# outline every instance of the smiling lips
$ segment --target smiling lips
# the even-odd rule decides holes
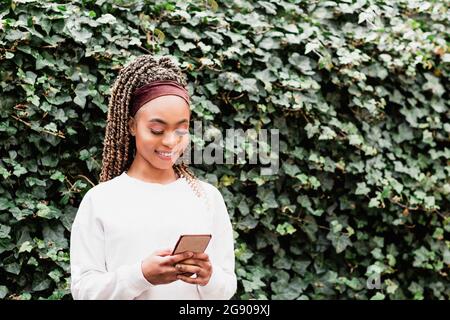
[[[171,160],[172,158],[175,154],[175,152],[174,151],[168,152],[163,152],[155,150],[156,154],[162,159],[165,160]]]

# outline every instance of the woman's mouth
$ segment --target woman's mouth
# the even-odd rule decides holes
[[[175,154],[175,152],[174,151],[168,152],[163,152],[155,150],[155,152],[161,159],[166,160],[171,160]]]

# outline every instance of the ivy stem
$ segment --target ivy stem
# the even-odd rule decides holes
[[[59,131],[56,133],[49,131],[45,129],[41,129],[43,130],[41,131],[51,135],[59,137],[63,139],[65,139],[65,138],[64,134],[60,131]],[[11,117],[21,122],[27,126],[31,128],[32,127],[31,123],[29,123],[13,115],[11,115]]]

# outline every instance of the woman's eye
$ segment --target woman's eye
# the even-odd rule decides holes
[[[188,131],[186,130],[177,130],[175,131],[176,135],[181,136],[188,134]],[[159,131],[151,129],[151,132],[156,135],[161,135],[165,132],[163,131]]]

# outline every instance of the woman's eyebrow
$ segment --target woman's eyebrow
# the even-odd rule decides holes
[[[162,124],[167,125],[167,121],[166,123],[164,120],[157,118],[153,118],[155,119],[150,119],[149,122],[157,122]],[[188,119],[183,119],[179,121],[175,124],[177,125],[183,123],[187,123],[189,122]]]

